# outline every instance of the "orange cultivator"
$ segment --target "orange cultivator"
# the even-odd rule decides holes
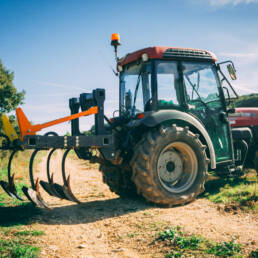
[[[20,140],[5,114],[2,117],[3,126],[5,134],[1,134],[2,143],[0,149],[7,150],[12,150],[8,164],[8,182],[0,181],[0,185],[9,196],[21,200],[23,200],[17,193],[14,181],[15,175],[11,173],[11,167],[12,161],[16,153],[28,149],[34,149],[29,161],[29,174],[31,187],[23,187],[22,190],[27,199],[34,203],[37,207],[50,209],[50,206],[43,199],[39,191],[40,185],[50,195],[61,199],[65,199],[77,203],[81,203],[75,196],[72,191],[70,181],[71,175],[66,175],[65,165],[68,154],[73,149],[79,158],[89,160],[93,159],[101,162],[101,158],[92,156],[91,149],[103,149],[102,153],[103,157],[110,160],[113,158],[114,140],[112,135],[106,133],[104,125],[104,107],[105,91],[102,89],[97,89],[90,93],[85,93],[81,94],[79,99],[73,98],[69,100],[71,115],[66,117],[42,124],[32,125],[27,118],[21,108],[16,109],[16,113],[20,131]],[[48,181],[43,181],[38,178],[34,179],[33,165],[35,158],[39,151],[51,149],[47,158],[47,177]],[[53,154],[58,149],[65,149],[62,160],[62,172],[63,186],[54,182],[54,174],[50,172],[50,161]],[[59,136],[54,132],[49,132],[42,136],[36,134],[36,132],[48,127],[71,120],[72,122],[72,136]],[[90,136],[86,136],[79,132],[79,117],[95,114],[95,135]],[[81,107],[82,112],[78,112]]]

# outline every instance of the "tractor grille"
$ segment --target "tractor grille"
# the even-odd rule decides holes
[[[163,55],[164,58],[174,58],[178,59],[180,58],[195,59],[214,60],[214,59],[211,54],[207,51],[201,50],[183,49],[177,48],[170,48],[166,50]]]

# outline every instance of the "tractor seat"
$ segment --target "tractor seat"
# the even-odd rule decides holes
[[[251,129],[247,127],[244,127],[240,128],[236,128],[232,129],[232,136],[234,141],[245,140],[248,144],[252,141],[253,137],[253,135]]]

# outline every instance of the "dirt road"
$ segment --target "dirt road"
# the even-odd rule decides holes
[[[199,199],[192,203],[182,207],[162,208],[146,203],[143,199],[133,200],[121,199],[116,195],[110,192],[107,186],[102,183],[102,177],[96,168],[92,168],[84,162],[78,162],[72,158],[67,169],[70,173],[72,180],[72,185],[75,194],[83,203],[79,205],[53,198],[41,191],[44,198],[51,206],[52,211],[45,211],[36,217],[36,222],[28,227],[44,231],[47,234],[39,239],[42,257],[158,257],[163,257],[167,247],[162,248],[159,244],[152,243],[159,231],[176,226],[181,226],[184,231],[190,234],[200,235],[210,240],[219,241],[228,241],[235,239],[244,246],[246,253],[258,248],[258,220],[256,214],[250,214],[240,211],[235,214],[222,211],[216,205],[205,199]],[[52,171],[55,171],[55,181],[61,182],[59,154],[52,163]],[[38,168],[38,175],[42,178],[46,178],[44,170],[45,166],[45,160],[43,160]]]

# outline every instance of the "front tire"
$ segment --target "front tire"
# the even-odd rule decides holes
[[[172,128],[160,128],[160,130],[155,129],[148,132],[145,136],[136,146],[134,154],[131,163],[133,170],[133,174],[132,178],[137,188],[138,193],[142,195],[147,200],[154,203],[170,206],[187,203],[195,199],[198,195],[204,191],[204,185],[207,173],[208,161],[205,151],[206,146],[202,145],[197,135],[189,131],[188,127],[183,128],[173,125]]]
[[[131,198],[136,197],[137,193],[136,188],[134,183],[132,182],[131,177],[132,174],[131,169],[123,169],[117,166],[110,164],[101,164],[99,170],[102,172],[103,182],[108,185],[110,190],[118,195],[123,198]]]

